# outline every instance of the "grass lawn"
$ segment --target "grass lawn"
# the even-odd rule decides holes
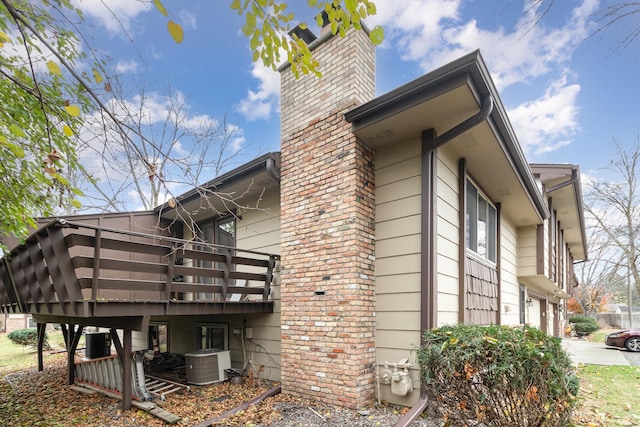
[[[628,366],[608,366],[586,365],[579,368],[578,375],[580,379],[579,410],[578,408],[579,418],[584,423],[577,423],[576,426],[601,427],[636,426],[640,425],[640,395],[638,387],[640,380],[640,367]],[[606,335],[618,329],[602,329],[589,335],[587,339],[593,342],[604,342]]]
[[[2,333],[0,336],[0,373],[31,368],[37,366],[37,347],[24,346],[13,343],[8,337],[8,334]],[[51,351],[61,351],[65,349],[64,340],[62,332],[53,330],[55,331],[47,331],[48,342],[51,348],[50,350],[45,350],[44,353],[47,354]],[[84,338],[82,338],[78,347],[84,347]]]
[[[640,426],[640,395],[638,387],[640,380],[640,367],[628,366],[608,366],[586,365],[579,369],[580,386],[579,403],[580,420],[586,422],[578,426],[605,426],[609,427],[626,426]]]

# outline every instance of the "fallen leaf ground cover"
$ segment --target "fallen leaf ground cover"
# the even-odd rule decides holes
[[[0,366],[0,424],[13,427],[42,426],[54,427],[73,426],[114,427],[165,426],[163,422],[144,411],[136,409],[125,412],[120,411],[120,402],[99,394],[84,395],[70,389],[66,383],[65,353],[45,353],[45,372],[37,372],[35,350],[18,346],[23,362],[16,367]],[[640,396],[638,385],[640,378],[640,367],[602,367],[590,365],[579,368],[580,386],[579,405],[574,414],[575,427],[627,427],[640,425]],[[243,385],[234,385],[229,383],[192,387],[190,392],[170,395],[162,407],[182,418],[178,426],[190,426],[211,419],[261,394],[270,387],[272,383],[257,381]],[[293,397],[280,394],[226,419],[222,425],[233,426],[252,426],[288,425],[285,418],[301,408],[310,408],[312,403]],[[362,411],[358,419],[358,413],[335,408],[315,406],[309,422],[294,424],[307,426],[336,425],[363,425],[380,426],[393,425],[401,415],[397,409],[383,408]],[[386,411],[388,424],[376,418]],[[348,424],[340,424],[339,419],[349,420]],[[0,349],[7,347],[1,343]]]

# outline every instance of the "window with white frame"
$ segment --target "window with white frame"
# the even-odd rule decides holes
[[[480,190],[469,180],[467,180],[466,187],[466,227],[467,231],[465,239],[466,248],[478,256],[495,263],[496,261],[497,217],[496,208]]]

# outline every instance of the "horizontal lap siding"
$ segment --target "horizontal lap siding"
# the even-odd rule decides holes
[[[377,315],[377,338],[378,356],[406,357],[406,351],[420,344],[420,319],[421,223],[421,162],[420,141],[416,139],[377,152],[376,162],[376,271]],[[458,318],[459,270],[458,247],[459,243],[457,158],[445,148],[438,151],[437,224],[438,324],[456,323]]]
[[[416,139],[398,145],[380,150],[376,154],[376,336],[377,358],[379,362],[396,361],[404,357],[409,357],[411,352],[420,342],[420,267],[421,163],[420,158],[421,154],[420,141]]]
[[[517,237],[518,275],[523,276],[532,276],[536,274],[537,268],[537,254],[536,250],[537,234],[537,226],[533,225],[531,226],[522,227],[517,230]]]
[[[421,219],[422,187],[421,164],[421,141],[417,138],[376,152],[376,342],[378,363],[395,362],[404,357],[415,360],[415,349],[420,345],[421,331]],[[458,205],[457,160],[447,149],[438,149],[437,213],[437,287],[438,323],[456,323],[458,316],[458,232]],[[409,404],[419,395],[416,391],[405,398],[393,396],[384,385],[381,390],[383,398],[390,399],[395,403]],[[415,379],[414,387],[419,387],[417,365],[410,371]]]
[[[437,273],[437,326],[458,323],[459,301],[459,217],[458,162],[457,158],[446,146],[438,150],[437,211],[438,215],[436,227],[437,235],[436,248],[438,253],[436,269]]]
[[[501,216],[502,219],[500,227],[501,233],[501,300],[501,324],[508,325],[514,325],[519,324],[519,287],[517,266],[519,261],[517,244],[519,232],[511,221],[506,216]]]
[[[234,366],[242,362],[242,349],[239,340],[231,333],[233,329],[241,329],[245,318],[247,321],[246,326],[253,329],[253,338],[247,350],[252,352],[253,367],[262,371],[258,376],[280,381],[280,326],[280,276],[277,270],[274,275],[274,280],[271,286],[271,298],[275,301],[273,314],[258,314],[228,317],[230,322],[229,330],[230,334],[229,343]],[[236,230],[236,243],[239,248],[277,254],[281,254],[280,243],[280,196],[275,192],[271,192],[264,195],[260,203],[256,209],[242,209],[241,219],[237,221]]]

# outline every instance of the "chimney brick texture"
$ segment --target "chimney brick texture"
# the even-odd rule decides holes
[[[305,76],[296,81],[289,69],[282,72],[281,225],[282,260],[281,265],[281,376],[283,392],[356,409],[373,400],[375,391],[375,376],[374,213],[374,153],[351,133],[351,125],[344,120],[344,113],[357,105],[373,98],[375,89],[375,48],[362,31],[351,31],[344,39],[338,36],[323,40],[314,52],[322,66],[323,77]]]

